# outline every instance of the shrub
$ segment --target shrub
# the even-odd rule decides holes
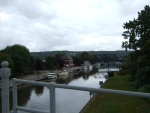
[[[135,86],[138,87],[138,88],[150,83],[150,67],[144,67],[146,68],[139,69],[137,74],[135,76]]]
[[[150,93],[150,84],[146,85],[145,85],[139,88],[139,92]]]

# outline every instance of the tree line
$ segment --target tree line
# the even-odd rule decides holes
[[[70,56],[75,56],[76,54],[80,54],[85,51],[73,51],[61,50],[63,51],[47,51],[35,52],[31,52],[31,54],[32,56],[42,58],[55,55],[56,54],[66,54],[66,53]],[[91,54],[99,55],[100,54],[114,54],[121,58],[128,55],[128,54],[132,52],[132,51],[117,50],[115,51],[86,51],[87,52]]]
[[[15,45],[9,46],[8,46],[2,50],[0,50],[0,63],[5,60],[9,62],[9,66],[11,69],[11,76],[12,78],[34,73],[34,71],[44,70],[59,69],[63,68],[63,62],[61,58],[64,54],[60,53],[54,54],[42,59],[41,58],[32,56],[29,50],[29,49],[22,45],[16,44]],[[84,52],[79,53],[73,56],[73,61],[75,65],[75,66],[79,66],[83,64],[86,59],[92,63],[98,62],[98,59],[92,54],[88,52],[84,51]]]
[[[132,80],[134,85],[138,88],[143,89],[148,88],[150,93],[150,6],[148,5],[146,5],[142,11],[138,12],[138,17],[133,19],[132,21],[127,22],[123,24],[123,27],[125,30],[122,35],[126,41],[122,42],[122,47],[125,48],[126,52],[129,49],[135,50],[133,52],[129,54],[126,58],[125,62],[123,66],[123,73],[129,73],[130,75],[131,80]]]

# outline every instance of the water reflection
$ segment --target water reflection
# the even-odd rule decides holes
[[[78,79],[82,77],[84,80],[88,80],[90,76],[94,76],[92,75],[94,74],[99,70],[95,69],[91,71],[87,70],[82,71],[79,73],[74,75],[73,78],[74,79]]]
[[[41,86],[37,86],[25,85],[24,86],[20,86],[18,89],[18,105],[21,106],[26,106],[30,108],[35,109],[47,111],[51,110],[50,109],[49,92],[50,94],[49,88]],[[56,112],[59,113],[78,113],[84,106],[89,100],[90,98],[89,92],[81,91],[70,90],[64,89],[60,89],[56,88],[56,107],[57,105]],[[92,72],[81,72],[74,75],[75,76],[71,75],[64,79],[62,78],[56,79],[58,80],[52,79],[47,79],[42,81],[45,82],[53,82],[51,81],[61,84],[66,84],[71,85],[88,87],[99,88],[99,81],[101,81],[105,82],[105,78],[106,72],[102,71],[103,72],[99,71],[95,73],[95,71],[90,71]],[[12,99],[10,98],[10,106],[12,106]],[[10,92],[10,97],[12,97],[11,94],[12,96],[11,90]],[[26,113],[20,111],[17,113]],[[1,101],[0,103],[1,105]],[[12,107],[11,108],[12,110]]]

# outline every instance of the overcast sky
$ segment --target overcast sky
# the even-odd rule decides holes
[[[0,50],[4,49],[5,47],[10,46],[16,44],[20,44],[27,47],[30,52],[48,51],[59,50],[89,51],[90,50],[96,51],[101,50],[122,50],[121,45],[123,40],[122,33],[124,31],[123,27],[123,23],[127,22],[138,16],[138,11],[143,10],[145,5],[150,5],[150,0],[0,0]]]

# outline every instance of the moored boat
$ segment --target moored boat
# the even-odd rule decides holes
[[[57,77],[56,73],[48,73],[47,78],[49,79],[53,79],[57,78]]]
[[[58,76],[68,76],[69,73],[65,70],[64,70],[58,74],[60,75]]]

